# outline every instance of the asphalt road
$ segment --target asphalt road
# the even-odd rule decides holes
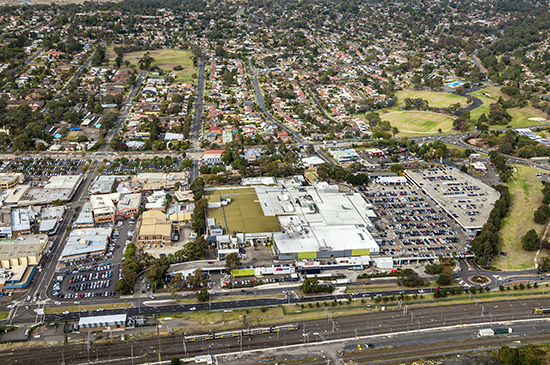
[[[45,47],[43,47],[28,59],[25,61],[25,65],[27,65],[31,63],[35,58],[45,50]]]
[[[193,122],[192,144],[192,148],[196,149],[200,149],[199,137],[201,133],[201,118],[203,110],[204,88],[204,76],[205,66],[206,52],[203,52],[200,58],[199,65],[199,72],[197,84],[197,93],[195,103],[195,110]]]
[[[62,89],[55,97],[55,99],[59,99],[63,97],[67,92],[70,85],[81,73],[84,68],[89,68],[91,62],[97,51],[97,47],[94,52],[75,73]],[[106,42],[102,41],[100,45],[105,47]]]
[[[289,128],[283,123],[278,120],[270,114],[266,107],[261,90],[257,77],[257,73],[252,63],[250,58],[248,58],[248,64],[251,75],[251,79],[254,89],[255,93],[256,101],[267,120],[273,124],[277,125],[284,129],[288,134],[293,136],[295,141],[298,143],[309,143],[304,140],[298,132],[294,131]]]

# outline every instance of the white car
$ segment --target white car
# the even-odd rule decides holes
[[[64,311],[62,314],[66,315],[70,313],[69,311]]]
[[[196,307],[192,307],[191,306],[190,311],[195,311],[196,309]]]
[[[56,305],[61,305],[61,302],[57,301],[53,303]]]
[[[185,297],[189,296],[187,295],[189,294],[184,293],[180,296]]]
[[[425,291],[421,289],[420,290],[419,288],[418,293],[422,293],[420,294],[425,293]]]

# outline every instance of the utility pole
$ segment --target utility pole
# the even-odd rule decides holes
[[[187,353],[185,339],[185,335],[183,332],[183,344],[185,357],[187,360]]]

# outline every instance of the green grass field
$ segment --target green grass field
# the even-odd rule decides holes
[[[534,267],[534,262],[535,252],[526,251],[522,249],[520,240],[529,229],[534,229],[538,232],[542,232],[543,226],[533,223],[533,212],[541,205],[543,196],[541,191],[542,185],[536,176],[540,169],[519,165],[513,165],[518,172],[514,172],[514,177],[511,181],[507,183],[512,197],[509,215],[503,220],[501,229],[499,234],[501,238],[501,250],[507,252],[507,258],[500,257],[496,258],[492,265],[504,270],[525,269]],[[546,252],[540,252],[540,256],[546,255]]]
[[[413,133],[428,134],[437,133],[439,128],[444,132],[452,129],[453,119],[447,116],[441,114],[413,111],[400,111],[398,112],[391,112],[382,116],[382,119],[390,122],[392,126],[397,127],[399,130],[401,135],[405,133]]]
[[[396,93],[396,95],[398,98],[398,102],[397,107],[404,106],[404,99],[408,97],[411,98],[421,98],[427,100],[430,107],[447,107],[452,104],[456,103],[460,103],[462,107],[466,105],[466,98],[461,96],[444,92],[440,92],[425,90],[401,90]]]
[[[156,60],[151,65],[156,65],[161,69],[176,74],[178,80],[183,80],[194,81],[193,74],[198,74],[198,70],[194,69],[191,51],[178,50],[172,49],[163,49],[161,50],[153,50],[149,51],[150,55]],[[138,52],[133,52],[124,54],[124,60],[130,61],[130,64],[138,65],[139,59],[141,57],[147,52],[145,51],[140,51]],[[114,47],[110,46],[106,52],[106,56],[113,64],[116,57],[113,49]],[[182,65],[183,69],[179,71],[173,71],[173,68],[178,65]]]

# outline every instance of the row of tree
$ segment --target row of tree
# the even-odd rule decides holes
[[[471,249],[475,256],[475,262],[481,265],[485,265],[495,256],[499,253],[500,247],[499,229],[500,230],[502,221],[508,213],[510,202],[510,196],[508,187],[502,185],[493,186],[500,194],[500,198],[496,201],[487,221],[478,235],[472,242]]]

